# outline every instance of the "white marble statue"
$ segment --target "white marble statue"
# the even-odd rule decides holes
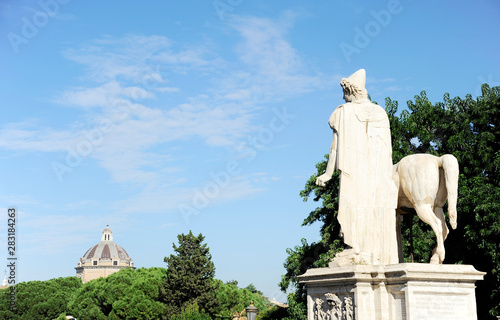
[[[441,157],[437,157],[429,154],[415,154],[404,157],[401,161],[394,165],[393,178],[399,190],[398,201],[398,209],[402,207],[410,208],[414,208],[421,219],[432,227],[437,239],[437,244],[434,250],[430,262],[436,264],[442,264],[445,257],[444,241],[447,236],[449,231],[446,224],[443,210],[443,206],[448,198],[448,212],[451,226],[454,230],[457,226],[457,213],[456,208],[458,185],[459,168],[457,160],[453,155],[445,155]],[[397,213],[405,213],[401,209]]]
[[[396,221],[397,189],[392,179],[392,149],[389,123],[387,115],[384,109],[368,100],[365,87],[366,77],[365,69],[361,69],[346,79],[341,80],[345,103],[335,109],[329,120],[329,124],[333,131],[333,139],[330,150],[326,172],[317,178],[316,184],[322,186],[331,178],[334,170],[341,170],[338,218],[340,224],[343,240],[350,248],[342,253],[344,263],[348,262],[367,264],[394,264],[399,262],[396,229]],[[357,257],[368,257],[362,259]]]

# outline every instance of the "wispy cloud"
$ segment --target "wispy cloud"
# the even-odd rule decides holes
[[[186,72],[193,69],[199,69],[216,63],[210,60],[210,52],[202,46],[177,47],[173,41],[163,36],[128,35],[120,38],[105,37],[79,47],[65,50],[63,54],[66,58],[85,67],[86,75],[85,79],[100,82],[105,82],[117,80],[132,80],[138,82],[144,81],[145,74],[160,81],[162,75],[151,67],[161,65],[168,68],[172,72]]]
[[[156,91],[163,92],[179,92],[180,90],[179,88],[175,87],[162,87],[158,88],[155,88]]]
[[[154,94],[138,86],[123,87],[116,81],[110,81],[100,86],[91,88],[85,87],[70,89],[54,99],[54,102],[65,105],[83,107],[97,107],[106,108],[111,107],[116,104],[118,99],[122,98],[127,99],[132,98],[136,99],[155,98]]]
[[[311,74],[308,63],[300,55],[287,38],[288,33],[293,26],[296,16],[293,11],[286,11],[280,18],[276,20],[247,16],[233,16],[230,25],[241,35],[242,40],[236,47],[239,59],[252,73],[241,72],[232,76],[241,83],[249,82],[253,85],[245,85],[245,88],[251,88],[254,94],[261,95],[267,99],[278,99],[278,97],[288,97],[332,85],[332,77],[321,74]]]
[[[36,151],[49,152],[63,151],[67,145],[74,141],[76,134],[70,130],[57,130],[50,128],[41,126],[35,121],[28,120],[24,122],[11,123],[4,126],[0,131],[0,147],[9,150],[19,150],[32,152]]]
[[[178,187],[177,199],[188,199],[190,190],[178,174],[187,168],[173,148],[175,143],[192,144],[193,148],[206,147],[233,150],[245,139],[261,127],[254,119],[259,111],[268,104],[331,85],[334,77],[310,72],[308,65],[286,37],[293,25],[295,16],[290,10],[276,20],[245,16],[234,16],[228,24],[240,37],[233,50],[237,55],[237,61],[224,60],[209,44],[196,44],[180,45],[163,36],[127,35],[121,38],[105,37],[63,52],[64,57],[82,66],[83,72],[79,85],[68,88],[53,99],[54,103],[80,109],[85,120],[77,126],[70,124],[63,128],[49,128],[36,125],[9,124],[0,130],[0,148],[31,151],[58,152],[77,148],[82,139],[94,139],[92,149],[88,156],[94,159],[109,172],[114,181],[142,186],[143,192],[117,205],[128,210],[153,203],[166,208],[171,206],[161,201],[166,192],[172,192],[174,186]],[[253,185],[275,179],[268,177],[255,180],[248,176],[235,182],[234,187],[221,194],[220,199],[228,199],[258,192],[259,188]],[[199,81],[197,93],[186,79]],[[175,94],[175,103],[162,98]],[[106,130],[102,129],[102,123],[106,123]]]

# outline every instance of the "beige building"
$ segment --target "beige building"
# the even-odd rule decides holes
[[[8,282],[6,274],[5,275],[5,276],[2,282],[2,286],[1,284],[0,289],[4,289],[8,287]]]
[[[126,251],[119,245],[113,241],[113,235],[109,226],[103,230],[101,240],[100,242],[89,249],[80,260],[76,268],[77,277],[81,278],[83,283],[96,279],[100,277],[105,277],[124,268],[134,268],[134,264]]]

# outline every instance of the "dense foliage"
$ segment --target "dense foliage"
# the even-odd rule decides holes
[[[166,277],[166,270],[162,268],[142,268],[135,270],[129,268],[123,269],[104,278],[100,278],[87,282],[75,294],[68,305],[68,312],[80,320],[93,319],[91,320],[106,319],[160,319],[164,314],[164,306],[160,298],[160,287]]]
[[[500,87],[490,88],[483,84],[482,95],[474,99],[469,94],[464,99],[457,97],[451,99],[448,94],[444,95],[443,102],[432,104],[424,92],[416,96],[414,101],[408,101],[408,110],[404,110],[397,117],[398,103],[386,98],[386,110],[389,116],[393,146],[393,162],[396,163],[407,155],[417,153],[428,153],[437,155],[452,154],[458,159],[460,166],[458,213],[458,229],[451,231],[446,243],[446,263],[473,264],[477,270],[488,272],[484,281],[477,281],[477,307],[479,320],[500,314],[500,276],[499,272],[500,260],[499,240],[500,232]],[[304,273],[307,268],[325,266],[335,253],[343,249],[343,245],[338,236],[339,226],[336,217],[338,205],[338,178],[334,177],[325,187],[316,187],[315,179],[325,171],[327,159],[316,164],[317,171],[306,183],[305,188],[300,194],[305,202],[313,194],[315,201],[321,201],[321,206],[312,211],[302,224],[307,225],[317,222],[321,223],[321,240],[317,243],[308,244],[305,240],[295,248],[287,250],[288,256],[285,262],[286,273],[279,284],[283,290],[293,287],[296,291],[289,296],[289,319],[304,319],[305,311],[305,292],[303,287],[297,284],[296,276]],[[414,215],[410,214],[405,217],[403,224],[403,248],[406,261],[410,261],[409,229],[412,225],[414,244],[414,254],[415,262],[429,262],[431,250],[435,245],[435,237],[431,229]]]
[[[262,294],[262,293],[254,288],[253,284],[241,289],[237,287],[237,283],[235,284],[231,282],[224,284],[221,280],[216,280],[218,289],[216,298],[218,302],[218,306],[214,310],[215,319],[230,319],[235,315],[245,315],[245,308],[249,306],[253,300],[255,307],[262,311],[268,309],[268,303]]]
[[[164,259],[167,264],[167,276],[161,289],[163,301],[166,303],[166,316],[168,320],[173,314],[180,314],[181,310],[189,305],[196,303],[199,308],[213,317],[218,303],[216,298],[217,290],[217,284],[214,280],[215,270],[207,244],[203,243],[205,237],[201,234],[195,237],[191,231],[187,235],[183,234],[178,235],[179,245],[173,244],[175,253]]]
[[[68,277],[66,278],[59,278],[46,281],[34,281],[24,282],[0,291],[0,319],[27,319],[50,320],[54,319],[66,311],[66,307],[73,293],[83,286],[80,278],[74,277]],[[11,306],[11,293],[15,294],[15,302],[16,310],[12,313]]]
[[[130,269],[124,269],[105,278],[99,278],[82,284],[80,279],[76,277],[59,278],[46,281],[32,281],[19,284],[0,291],[0,319],[10,320],[27,319],[51,319],[63,320],[68,313],[81,320],[90,319],[150,319],[155,320],[165,318],[165,310],[168,306],[163,303],[160,291],[167,276],[167,268],[141,268],[136,270]],[[283,308],[271,307],[269,301],[252,284],[244,288],[237,288],[237,280],[226,283],[213,278],[213,287],[217,288],[216,295],[217,307],[213,310],[214,318],[199,307],[195,300],[182,306],[178,313],[173,314],[169,319],[174,320],[193,320],[232,319],[234,315],[245,316],[245,308],[249,306],[252,301],[259,310],[259,319],[265,320],[278,319],[282,318]],[[10,309],[10,294],[12,287],[15,291],[17,309],[14,313]]]
[[[179,314],[175,314],[169,319],[172,320],[211,320],[210,316],[205,312],[202,310],[200,310],[196,302],[197,301],[194,302],[186,305],[182,308],[180,313]]]
[[[252,284],[244,288],[238,288],[236,279],[225,283],[213,278],[215,270],[207,245],[203,243],[204,238],[201,234],[195,237],[191,232],[187,235],[178,235],[179,246],[174,245],[175,254],[165,259],[169,268],[141,268],[136,270],[129,268],[123,269],[104,278],[99,278],[82,284],[81,279],[74,277],[61,278],[44,281],[33,281],[18,284],[0,291],[0,319],[12,320],[25,319],[51,319],[63,320],[68,313],[81,320],[90,319],[94,320],[105,319],[147,319],[196,320],[231,319],[235,316],[245,316],[245,309],[252,301],[262,314],[258,319],[268,320],[281,318],[279,308],[272,308],[266,297]],[[14,297],[16,309],[11,311],[11,297]]]

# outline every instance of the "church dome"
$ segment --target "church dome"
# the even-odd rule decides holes
[[[81,277],[84,282],[89,281],[97,277],[106,276],[123,268],[134,268],[134,265],[130,257],[123,247],[113,241],[113,234],[109,226],[103,230],[100,242],[88,249],[80,260],[76,268],[78,277]]]
[[[103,230],[102,235],[101,242],[100,242],[87,250],[82,259],[87,261],[91,261],[92,259],[105,260],[112,260],[112,258],[116,258],[120,260],[131,260],[131,259],[127,252],[118,244],[113,241],[112,231],[108,226]]]

